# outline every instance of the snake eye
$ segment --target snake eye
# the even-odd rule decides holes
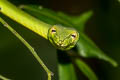
[[[52,30],[52,32],[56,32],[56,30]]]
[[[52,33],[56,33],[56,29],[54,28],[52,28],[51,31]]]
[[[75,35],[70,35],[74,38],[77,36]]]
[[[72,34],[71,36],[72,38],[76,38],[76,34]]]

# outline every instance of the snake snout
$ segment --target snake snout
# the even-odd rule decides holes
[[[64,41],[61,40],[56,44],[61,47],[65,47]]]
[[[60,46],[64,43],[60,40],[58,43],[59,46],[60,44]]]

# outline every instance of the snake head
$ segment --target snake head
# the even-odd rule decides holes
[[[79,34],[75,29],[61,26],[62,25],[55,25],[51,27],[48,31],[48,38],[51,43],[58,49],[63,50],[68,50],[74,47],[77,42],[79,38]]]

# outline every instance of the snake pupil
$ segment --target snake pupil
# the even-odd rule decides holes
[[[52,32],[56,32],[56,30],[52,30]]]
[[[75,35],[70,35],[74,38],[77,36]]]

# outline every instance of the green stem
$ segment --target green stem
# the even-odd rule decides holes
[[[47,39],[47,37],[48,29],[52,26],[50,25],[45,23],[37,19],[26,13],[12,4],[6,0],[0,0],[0,8],[1,8],[0,12],[1,12],[7,16],[21,24],[27,28],[35,32],[41,36]]]
[[[48,77],[48,80],[51,80],[51,77],[52,73],[46,66],[37,54],[34,49],[35,48],[32,48],[30,44],[21,37],[14,29],[10,26],[1,18],[0,17],[0,22],[7,28],[20,40],[30,51],[39,63],[44,69],[47,73]]]
[[[5,80],[11,80],[7,78],[1,75],[0,74],[0,79]]]

